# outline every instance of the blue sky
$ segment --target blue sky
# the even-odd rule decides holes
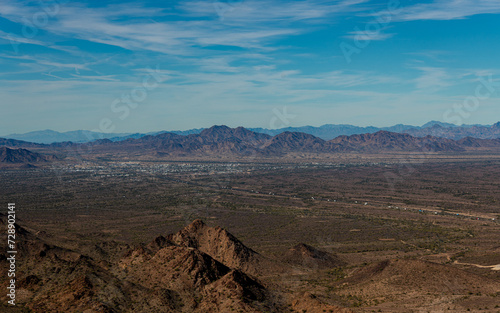
[[[197,128],[220,124],[231,126],[278,128],[288,126],[343,124],[387,126],[399,123],[420,125],[432,119],[459,124],[491,124],[500,120],[500,63],[497,55],[500,50],[500,2],[496,0],[439,0],[417,1],[408,0],[270,1],[238,0],[206,1],[25,1],[0,0],[0,135],[46,129],[65,131],[81,129],[118,132],[140,132]]]

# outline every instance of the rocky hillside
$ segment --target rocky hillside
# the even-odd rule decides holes
[[[321,250],[306,244],[298,244],[289,249],[279,260],[269,260],[249,248],[223,228],[208,226],[199,219],[173,234],[161,235],[150,242],[131,248],[121,244],[119,249],[116,243],[98,244],[100,248],[115,252],[115,256],[95,253],[92,257],[79,251],[63,248],[37,236],[35,231],[16,225],[18,246],[16,288],[18,309],[27,308],[33,312],[233,312],[327,312],[348,313],[357,311],[342,306],[346,303],[361,303],[365,311],[372,306],[387,312],[410,312],[432,298],[432,309],[446,310],[449,306],[457,313],[469,306],[468,296],[473,295],[486,306],[493,307],[500,291],[499,281],[465,271],[452,266],[411,259],[398,259],[363,265],[352,265],[334,253]],[[0,243],[0,287],[6,289],[8,264],[5,241]],[[310,280],[323,283],[328,288],[318,289],[308,284]],[[5,228],[5,215],[0,214],[0,227]],[[6,295],[0,295],[0,300],[5,303]],[[10,312],[0,306],[0,311]]]

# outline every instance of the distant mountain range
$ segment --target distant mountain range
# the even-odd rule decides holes
[[[489,151],[500,152],[500,138],[494,139],[484,139],[469,137],[456,140],[428,135],[424,137],[416,137],[406,133],[398,133],[381,130],[374,133],[357,134],[348,136],[344,135],[327,141],[307,133],[286,131],[273,136],[249,130],[242,127],[232,128],[222,125],[204,129],[199,134],[180,135],[168,132],[155,135],[147,135],[136,139],[130,138],[119,141],[113,141],[109,139],[102,139],[89,143],[76,143],[68,142],[48,144],[40,144],[10,139],[0,139],[1,152],[4,158],[0,163],[7,163],[17,159],[24,163],[39,163],[48,160],[57,160],[52,154],[62,157],[69,151],[84,151],[85,156],[94,157],[104,156],[115,159],[134,157],[160,158],[169,157],[233,157],[281,157],[295,153],[306,154],[359,153],[416,152],[432,152],[459,153],[471,151]],[[432,126],[431,129],[438,129],[443,126]],[[489,128],[498,128],[498,123]],[[25,150],[33,148],[36,152]],[[41,152],[49,154],[40,156]]]
[[[421,129],[430,127],[434,125],[439,125],[445,127],[453,128],[458,126],[452,124],[444,123],[436,121],[432,121],[420,126],[416,126],[400,124],[388,127],[376,127],[372,126],[362,127],[345,124],[328,124],[317,127],[310,126],[296,127],[288,127],[279,129],[249,128],[249,130],[267,134],[273,136],[287,131],[292,132],[301,132],[313,135],[324,140],[330,140],[343,135],[350,135],[370,133],[375,133],[382,130],[392,132],[402,133],[411,129]],[[465,125],[462,127],[469,127]]]
[[[88,142],[93,141],[99,139],[117,137],[122,137],[130,134],[124,133],[119,134],[111,133],[101,133],[83,130],[70,131],[66,132],[59,132],[51,130],[44,130],[40,131],[35,131],[22,134],[11,134],[3,137],[5,138],[26,141],[36,143],[48,144],[56,142],[63,142],[67,141],[76,142]]]
[[[22,134],[12,134],[2,137],[8,139],[12,139],[44,144],[49,144],[57,142],[68,142],[81,143],[94,141],[100,139],[110,139],[113,141],[118,141],[130,138],[138,138],[149,135],[155,135],[167,132],[168,131],[164,131],[145,133],[106,133],[83,130],[70,131],[66,132],[59,132],[51,130],[43,130],[41,131],[35,131]],[[172,133],[176,133],[182,135],[186,135],[194,133],[199,133],[203,129],[192,129],[194,130],[180,131],[172,131]]]
[[[478,138],[485,139],[491,139],[500,138],[500,121],[490,126],[474,125],[463,127],[446,127],[442,125],[438,124],[423,128],[414,128],[406,130],[404,132],[416,137],[433,136],[458,140],[468,137]]]
[[[417,137],[424,137],[428,135],[457,140],[467,137],[471,137],[485,139],[494,139],[500,137],[500,122],[493,125],[467,125],[457,126],[452,124],[435,121],[431,121],[421,126],[413,126],[400,124],[388,127],[372,127],[374,126],[363,127],[340,124],[336,125],[332,124],[328,124],[318,127],[311,126],[295,127],[289,127],[278,129],[252,128],[248,128],[248,130],[255,132],[274,136],[286,132],[299,132],[309,134],[324,140],[330,140],[340,136],[371,133],[375,133],[382,130],[391,132],[402,133],[407,133]],[[51,130],[36,131],[22,134],[9,134],[3,138],[21,140],[36,143],[50,144],[56,142],[72,142],[79,143],[88,142],[100,139],[108,139],[112,141],[122,141],[128,139],[135,139],[167,133],[182,135],[200,134],[204,129],[200,128],[183,131],[162,131],[146,133],[104,133],[81,130],[65,132],[63,133]]]

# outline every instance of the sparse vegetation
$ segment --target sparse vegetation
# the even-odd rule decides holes
[[[118,266],[124,255],[161,234],[175,233],[199,217],[208,225],[223,227],[265,258],[279,262],[290,248],[303,243],[328,254],[317,254],[311,249],[307,258],[292,254],[287,263],[258,278],[266,287],[281,295],[274,303],[281,311],[303,312],[310,301],[326,312],[333,311],[326,305],[341,306],[355,310],[379,311],[379,307],[411,311],[426,301],[439,304],[435,309],[452,311],[463,304],[462,311],[497,308],[499,272],[467,264],[494,265],[500,254],[495,250],[500,234],[499,223],[490,219],[498,216],[492,201],[500,201],[496,176],[500,177],[500,164],[496,161],[469,161],[463,170],[458,164],[439,159],[418,168],[418,172],[402,181],[392,190],[387,189],[383,174],[394,169],[392,164],[348,164],[310,165],[259,163],[240,165],[252,171],[208,175],[183,172],[164,174],[155,172],[157,163],[141,162],[135,167],[104,167],[98,170],[78,171],[71,169],[58,173],[44,169],[0,171],[1,202],[16,201],[19,205],[19,222],[46,243],[77,254],[58,252],[57,263],[32,263],[20,264],[25,272],[40,271],[40,277],[50,278],[33,287],[31,292],[61,293],[67,284],[67,277],[80,282],[69,268],[80,262],[77,256],[100,265],[88,271],[98,273],[88,279],[101,299],[107,298],[99,289],[130,300],[129,307],[140,308],[146,305],[143,298],[152,291],[177,311],[192,312],[195,305],[211,301],[208,296],[219,292],[218,286],[213,285],[192,297],[172,292],[173,286],[198,279],[196,273],[185,271],[182,263],[175,264],[176,255],[166,254],[154,264],[154,271],[168,273],[165,278],[143,279],[133,282],[147,289],[128,290],[123,282],[134,273],[142,273],[138,265],[128,265],[125,270]],[[242,294],[228,294],[226,298],[234,302],[227,310],[246,312],[235,303],[254,303]],[[327,267],[319,256],[331,255],[346,263],[341,266]],[[288,296],[310,292],[314,297],[301,297],[294,305],[279,302]],[[225,242],[211,237],[205,244],[223,248]],[[218,168],[218,164],[192,162],[192,168],[207,166]],[[111,268],[115,278],[111,279],[101,267]],[[452,306],[443,299],[457,297]],[[105,290],[102,281],[113,281]],[[78,297],[85,300],[88,294],[79,292]],[[467,215],[482,217],[479,222]],[[449,275],[461,281],[446,280]],[[433,262],[429,267],[422,259]],[[385,265],[383,260],[394,260]]]

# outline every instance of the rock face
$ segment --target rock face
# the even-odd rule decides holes
[[[246,247],[236,238],[220,227],[209,227],[200,220],[195,221],[177,233],[162,237],[158,237],[152,242],[142,247],[129,251],[120,262],[120,267],[127,272],[129,277],[135,283],[150,289],[160,286],[175,293],[178,297],[176,304],[171,306],[182,312],[225,312],[233,310],[247,312],[259,312],[258,307],[266,305],[268,295],[268,291],[259,281],[243,272],[241,268],[250,268],[249,264],[256,258],[256,252]]]
[[[16,297],[17,305],[23,305],[29,308],[34,312],[68,312],[84,311],[88,309],[100,312],[118,312],[117,308],[123,307],[127,302],[124,292],[124,286],[105,269],[90,258],[77,252],[56,246],[46,242],[21,226],[16,225],[17,259],[16,265],[17,283]],[[0,245],[0,275],[6,278],[7,260],[3,251],[7,251],[6,247]],[[7,281],[2,280],[0,284],[3,289],[6,285]],[[0,215],[3,225],[5,216]]]
[[[173,236],[159,236],[149,243],[127,251],[116,263],[100,262],[78,252],[62,248],[46,242],[21,226],[16,225],[18,246],[18,304],[27,306],[34,312],[218,312],[262,312],[261,308],[269,307],[269,293],[260,282],[232,265],[242,265],[248,256],[256,253],[246,247],[226,231],[217,227],[212,228],[197,220]],[[5,278],[7,266],[6,255],[0,252],[0,274]],[[212,247],[207,241],[218,240],[224,243],[224,249]],[[213,252],[220,260],[228,260],[227,265],[197,248]],[[0,215],[0,225],[5,226],[5,215]],[[0,283],[0,287],[5,288],[8,283],[4,278]],[[1,251],[7,251],[6,247],[1,246]],[[169,237],[176,238],[172,242]]]
[[[196,220],[177,233],[168,237],[169,240],[180,246],[194,248],[207,254],[222,263],[232,268],[243,270],[246,272],[255,273],[257,269],[257,265],[259,261],[259,257],[257,253],[251,249],[247,247],[231,234],[219,227],[209,227],[200,220]]]

